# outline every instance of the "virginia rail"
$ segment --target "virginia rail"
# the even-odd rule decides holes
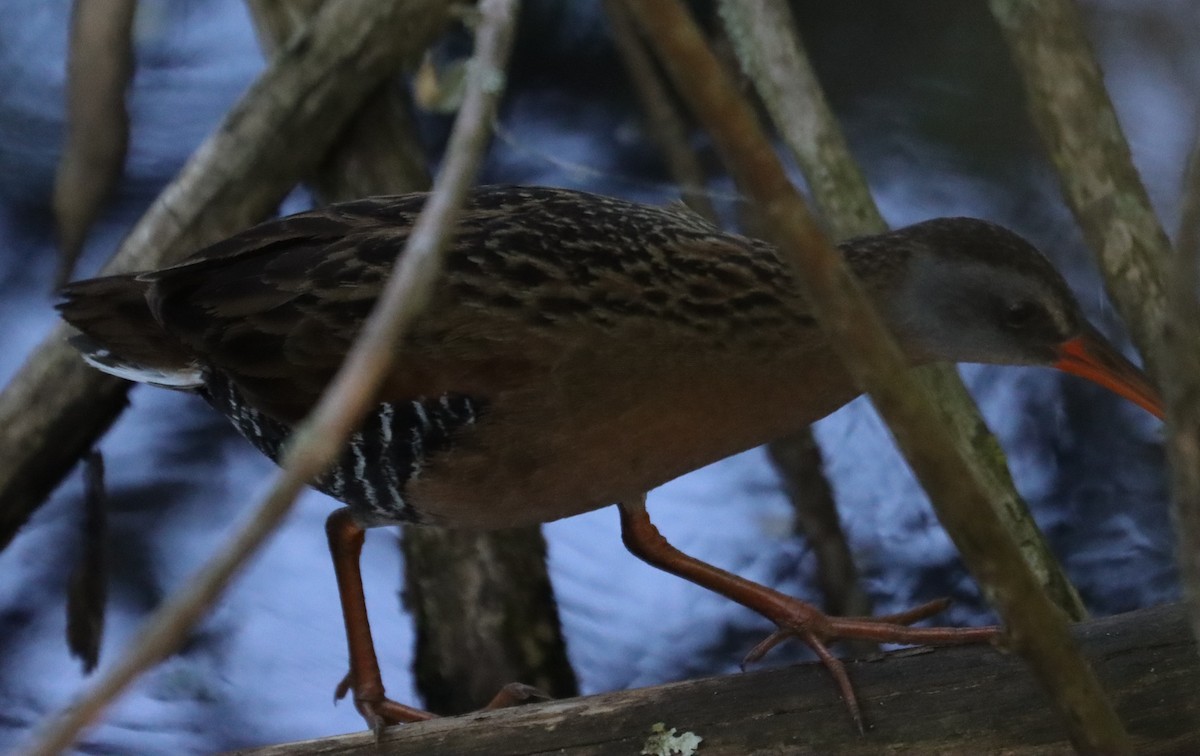
[[[850,684],[824,644],[843,637],[902,643],[961,643],[989,639],[995,629],[908,628],[944,605],[936,602],[890,618],[841,618],[677,552],[655,529],[644,509],[644,493],[686,472],[810,424],[844,405],[859,393],[825,340],[778,252],[766,243],[722,231],[685,209],[652,207],[575,191],[526,187],[483,187],[471,194],[432,300],[399,350],[399,360],[378,395],[379,405],[349,442],[338,464],[314,485],[348,505],[331,515],[327,526],[347,627],[351,671],[337,691],[353,690],[357,707],[371,725],[429,717],[385,697],[368,625],[358,563],[365,528],[394,522],[490,529],[545,522],[619,502],[623,540],[635,556],[755,610],[807,645],[827,663],[857,717]],[[61,315],[81,332],[73,341],[91,365],[124,378],[199,393],[271,459],[332,378],[378,295],[426,197],[412,194],[348,202],[267,222],[200,251],[180,266],[76,282],[65,288]],[[996,224],[950,217],[846,242],[839,247],[914,364],[938,361],[1052,366],[1091,379],[1161,416],[1161,401],[1146,377],[1088,324],[1062,278],[1033,246]]]

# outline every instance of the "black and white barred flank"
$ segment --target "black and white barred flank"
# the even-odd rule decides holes
[[[409,522],[420,522],[423,516],[407,503],[405,493],[408,483],[418,478],[430,459],[453,445],[455,433],[476,423],[480,403],[470,397],[451,394],[432,399],[423,399],[401,403],[383,403],[367,416],[361,428],[351,436],[339,460],[331,470],[313,483],[315,488],[349,505],[363,527]],[[200,392],[214,407],[229,417],[237,429],[260,451],[275,462],[292,431],[289,427],[243,401],[236,388],[221,375],[210,374]]]

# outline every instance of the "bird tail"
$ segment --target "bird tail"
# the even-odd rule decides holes
[[[128,380],[177,389],[193,389],[203,384],[199,365],[178,340],[165,330],[154,316],[147,299],[150,282],[141,280],[136,274],[102,277],[70,283],[61,290],[61,299],[56,306],[64,320],[80,332],[68,339],[87,362],[98,369]]]

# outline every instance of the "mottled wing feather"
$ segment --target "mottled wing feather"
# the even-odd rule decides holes
[[[389,235],[393,256],[403,247],[408,225],[386,227],[370,215],[343,208],[306,213],[266,223],[202,251],[183,264],[142,276],[151,286],[148,298],[157,319],[204,363],[229,375],[251,402],[283,422],[294,422],[309,410],[340,365],[362,323],[377,298],[387,272],[386,268],[362,263],[355,250],[363,239]]]
[[[401,195],[360,200],[268,222],[197,253],[186,263],[141,276],[151,287],[147,297],[158,321],[204,363],[225,373],[251,403],[284,423],[292,423],[306,415],[338,368],[378,298],[426,196]],[[402,364],[390,374],[380,394],[381,401],[406,401],[499,386],[518,379],[528,360],[497,355],[493,349],[467,348],[458,333],[473,332],[483,339],[488,332],[512,330],[456,321],[455,308],[434,303],[431,316],[419,319],[403,351]]]
[[[453,393],[477,396],[519,383],[530,371],[551,370],[563,354],[575,349],[656,348],[645,340],[694,338],[707,344],[742,343],[776,332],[783,319],[812,323],[775,252],[766,244],[724,233],[690,211],[678,208],[657,208],[565,190],[519,187],[481,187],[471,194],[446,259],[446,275],[400,351],[402,362],[389,378],[380,400],[402,401]],[[375,302],[426,195],[400,195],[345,203],[264,224],[201,252],[186,264],[143,276],[152,286],[148,300],[162,324],[207,364],[226,372],[251,402],[282,421],[291,422],[305,414],[335,372]]]

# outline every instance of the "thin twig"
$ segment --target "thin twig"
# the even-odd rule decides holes
[[[872,610],[870,596],[860,587],[851,549],[841,526],[831,487],[825,478],[819,448],[810,428],[806,427],[767,444],[769,458],[783,482],[783,487],[795,510],[795,531],[810,543],[817,562],[817,578],[825,599],[825,608],[834,614],[869,615]],[[613,39],[647,119],[648,131],[665,156],[673,178],[680,186],[685,204],[715,224],[719,224],[717,213],[704,188],[706,184],[704,173],[695,151],[691,146],[685,121],[658,68],[648,53],[625,5],[627,0],[604,0],[604,8],[612,27]],[[878,651],[878,644],[854,640],[845,643],[854,656],[866,656]]]
[[[612,29],[612,38],[646,119],[648,132],[666,159],[671,175],[680,188],[683,200],[691,209],[715,223],[718,219],[716,211],[706,191],[705,174],[695,150],[690,146],[688,128],[670,93],[632,22],[624,0],[604,0],[603,7]]]
[[[545,559],[546,544],[538,525],[492,532],[410,526],[402,528],[404,603],[417,627],[413,666],[417,689],[427,709],[441,713],[475,710],[484,706],[504,685],[518,679],[558,699],[579,694],[567,654]],[[311,181],[323,201],[427,190],[430,181],[411,115],[407,90],[390,82],[368,100]],[[295,34],[325,0],[249,0],[251,11],[267,49],[273,50]]]
[[[694,20],[678,0],[630,5],[676,85],[734,168],[734,177],[743,192],[759,203],[770,230],[790,261],[798,285],[848,370],[870,395],[923,486],[934,499],[960,498],[973,504],[950,514],[943,525],[973,549],[963,555],[1005,622],[1009,643],[1023,656],[1052,701],[1075,747],[1095,752],[1128,752],[1129,738],[1069,632],[1065,615],[1045,597],[1012,540],[992,537],[1002,527],[981,483],[949,434],[931,397],[908,374],[906,361],[851,272],[814,223],[805,204],[789,181],[752,111],[715,60]]]
[[[742,64],[754,81],[779,132],[803,170],[815,202],[835,239],[882,232],[888,230],[810,65],[787,4],[781,0],[764,0],[752,3],[722,0],[719,7]],[[1025,502],[1015,488],[1002,451],[956,371],[952,366],[930,365],[916,371],[916,379],[933,395],[947,422],[956,427],[955,439],[964,444],[963,455],[977,470],[981,484],[987,488],[989,500],[999,503],[997,511],[1042,585],[1073,620],[1088,616],[1083,602],[1043,536]],[[964,505],[958,499],[934,502],[935,508]],[[958,542],[960,551],[970,547]]]
[[[90,228],[122,176],[128,144],[129,126],[126,91],[134,73],[133,27],[138,0],[112,0],[100,3],[75,0],[72,5],[71,23],[67,67],[67,101],[66,136],[56,173],[53,200],[60,255],[56,284],[60,287],[69,280]]]
[[[68,646],[73,656],[79,658],[84,672],[89,675],[98,664],[105,623],[108,578],[106,497],[104,467],[104,460],[99,450],[93,450],[85,459],[84,490],[84,513],[79,551],[69,579],[66,605]]]
[[[429,198],[417,220],[387,286],[339,372],[315,408],[291,438],[274,485],[230,543],[189,580],[186,589],[169,600],[151,616],[126,652],[77,702],[46,725],[30,754],[54,754],[70,745],[80,731],[98,716],[103,708],[143,672],[177,649],[233,576],[282,521],[305,485],[331,465],[347,438],[373,404],[377,390],[406,329],[425,306],[441,264],[441,253],[453,233],[456,216],[469,188],[490,134],[489,125],[504,85],[505,71],[515,25],[517,0],[483,0],[476,36],[476,51],[464,101],[448,144],[446,159]]]
[[[1189,159],[1175,262],[1167,292],[1168,318],[1164,334],[1164,348],[1160,368],[1166,390],[1169,440],[1168,451],[1171,460],[1174,508],[1180,569],[1194,637],[1200,640],[1200,348],[1200,302],[1197,297],[1198,267],[1200,260],[1200,133],[1198,133]]]
[[[407,61],[420,54],[445,25],[451,0],[339,0],[324,6],[317,22],[266,69],[134,227],[104,271],[117,273],[161,267],[263,219],[314,166],[368,93]],[[0,549],[7,545],[20,528],[124,408],[128,383],[90,368],[66,342],[71,330],[60,325],[34,350],[0,397]]]
[[[428,190],[431,179],[424,153],[418,138],[406,87],[398,76],[383,81],[361,106],[313,173],[305,178],[322,202],[331,203],[378,195]],[[300,35],[328,0],[246,0],[264,52],[271,57],[286,49],[290,41]]]

